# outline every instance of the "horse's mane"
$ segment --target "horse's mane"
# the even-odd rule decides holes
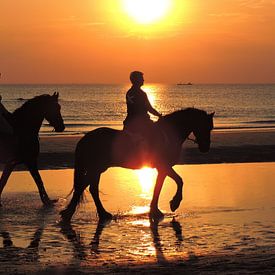
[[[17,116],[22,114],[26,112],[27,110],[31,110],[35,107],[36,108],[41,108],[41,104],[44,104],[51,96],[47,94],[43,94],[43,95],[36,96],[31,99],[27,100],[24,104],[15,110],[12,114],[13,115]]]
[[[181,109],[173,112],[162,117],[162,119],[167,120],[175,120],[180,117],[185,116],[187,117],[191,115],[194,116],[194,115],[197,116],[207,115],[207,112],[203,110],[198,109],[193,107],[188,107],[190,108]]]

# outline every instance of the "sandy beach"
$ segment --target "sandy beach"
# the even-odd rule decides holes
[[[183,148],[182,162],[189,165],[175,165],[176,171],[183,177],[185,184],[183,202],[175,214],[169,211],[169,202],[175,191],[175,184],[170,179],[166,180],[160,199],[160,208],[165,214],[165,219],[158,224],[150,224],[147,215],[155,178],[155,172],[141,172],[112,167],[102,175],[100,187],[102,200],[107,209],[116,216],[109,224],[99,224],[90,194],[86,192],[87,202],[80,206],[70,225],[65,227],[59,224],[59,211],[64,208],[68,201],[66,197],[72,188],[73,174],[73,150],[80,136],[42,137],[40,162],[41,174],[50,197],[59,199],[57,205],[50,210],[42,207],[37,190],[29,174],[25,171],[17,171],[12,174],[2,196],[3,206],[0,212],[0,232],[2,239],[0,246],[0,274],[76,274],[99,273],[154,273],[169,274],[173,273],[200,274],[229,274],[236,273],[267,274],[274,273],[275,251],[275,206],[274,202],[275,190],[273,181],[275,174],[274,143],[275,131],[214,131],[211,150],[208,154],[200,154],[193,142],[186,142]]]

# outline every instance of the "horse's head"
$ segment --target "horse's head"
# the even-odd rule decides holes
[[[63,132],[65,128],[64,122],[60,112],[61,108],[60,104],[58,102],[59,93],[55,93],[51,96],[49,96],[45,111],[45,118],[49,123],[52,127],[53,126],[55,131],[58,132]]]
[[[196,139],[195,141],[198,145],[200,151],[204,153],[209,151],[210,147],[211,140],[210,137],[211,131],[213,128],[213,118],[215,113],[208,114],[206,113],[202,113],[198,118],[192,130],[193,133]]]

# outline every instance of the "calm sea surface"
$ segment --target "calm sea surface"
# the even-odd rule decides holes
[[[221,129],[248,128],[275,128],[275,84],[243,85],[226,84],[220,85],[173,85],[151,84],[144,87],[153,106],[164,114],[183,108],[190,107],[194,107],[203,109],[209,112],[216,111],[215,120],[215,128]],[[62,113],[66,126],[66,130],[63,134],[74,134],[86,132],[98,127],[103,126],[118,128],[122,128],[122,123],[126,115],[125,94],[130,85],[0,85],[0,94],[4,97],[2,101],[9,111],[13,111],[20,106],[27,100],[37,95],[56,92],[60,92],[60,103],[62,107]],[[51,128],[47,126],[46,120],[40,132],[45,135],[53,134]]]

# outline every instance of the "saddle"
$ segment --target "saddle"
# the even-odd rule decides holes
[[[111,149],[112,153],[112,159],[115,163],[123,166],[127,163],[127,167],[133,167],[133,169],[144,166],[150,166],[155,163],[159,159],[163,159],[165,153],[164,149],[167,148],[168,138],[164,132],[160,128],[156,127],[152,127],[153,129],[151,132],[150,130],[139,132],[135,131],[131,131],[127,129],[120,131],[114,138]]]

